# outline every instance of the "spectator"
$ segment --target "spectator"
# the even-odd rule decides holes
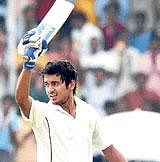
[[[126,28],[124,24],[118,20],[119,10],[120,10],[119,7],[119,3],[115,2],[112,2],[108,3],[105,7],[105,11],[107,16],[106,20],[106,24],[102,29],[105,41],[105,50],[108,50],[113,47],[113,46],[115,42],[115,37],[116,33],[118,33],[124,31]]]
[[[98,39],[93,37],[90,42],[91,52],[87,55],[85,57],[81,57],[80,63],[84,71],[83,76],[84,74],[84,80],[83,84],[81,88],[81,94],[84,99],[89,103],[94,105],[94,106],[100,114],[102,116],[106,115],[103,108],[104,102],[110,100],[115,100],[115,96],[116,86],[117,85],[114,72],[114,67],[112,67],[112,62],[109,56],[106,51],[103,50],[103,48],[100,48]]]
[[[135,48],[131,46],[129,46],[128,41],[128,32],[126,31],[119,33],[116,34],[116,41],[113,48],[108,51],[108,54],[111,55],[111,60],[114,60],[112,64],[114,64],[111,66],[115,66],[115,72],[117,75],[117,98],[118,98],[130,90],[135,89],[135,83],[134,83],[131,75],[134,70],[138,65],[139,51]]]
[[[81,66],[85,69],[86,68],[88,68],[88,66],[93,66],[91,65],[95,63],[91,61],[94,59],[92,58],[96,58],[97,60],[98,56],[105,55],[107,54],[106,51],[105,52],[101,44],[101,43],[97,37],[92,37],[89,43],[89,51],[88,55],[86,52],[86,55],[82,55],[80,58],[80,62]]]
[[[153,91],[159,95],[160,95],[160,88],[156,88],[159,87],[160,79],[160,49],[159,47],[160,43],[160,39],[157,37],[155,37],[155,38],[151,40],[148,50],[141,56],[138,65],[139,63],[139,70],[140,70],[145,73],[147,73],[148,77],[146,85],[147,88]]]
[[[112,1],[112,2],[114,1],[119,3],[120,7],[120,11],[118,17],[119,21],[123,22],[125,25],[128,20],[129,15],[130,1],[128,0],[95,0],[95,11],[97,18],[98,23],[97,24],[101,27],[105,25],[106,21],[107,15],[104,10],[104,6],[105,6]]]
[[[112,72],[107,71],[102,67],[98,65],[97,67],[93,68],[91,68],[90,72],[87,73],[87,78],[85,83],[84,84],[82,96],[86,99],[86,102],[93,105],[101,117],[106,116],[106,112],[104,110],[104,105],[106,101],[111,100],[115,100],[114,90],[115,84],[112,78],[111,73]]]
[[[145,31],[152,30],[154,27],[156,21],[155,8],[154,8],[156,4],[156,0],[141,0],[141,2],[138,0],[129,0],[130,2],[130,15],[128,23],[128,28],[129,26],[130,30],[134,30],[135,26],[135,23],[133,19],[132,20],[132,15],[133,17],[134,13],[140,12],[138,11],[144,11],[146,15],[147,19],[147,20],[144,27]]]
[[[118,105],[119,111],[126,111],[133,110],[139,108],[143,110],[146,110],[160,112],[160,96],[159,96],[155,93],[154,92],[147,89],[146,86],[146,82],[148,78],[149,77],[145,74],[141,72],[138,72],[133,75],[133,76],[135,80],[137,86],[136,90],[133,90],[125,94],[120,100]]]
[[[17,140],[16,135],[19,129],[19,117],[16,113],[14,105],[14,100],[12,96],[10,95],[5,95],[4,97],[3,95],[2,102],[0,112],[0,162],[12,162],[13,158],[14,148],[15,148],[19,145],[18,144]]]
[[[143,55],[145,51],[146,52],[149,46],[151,40],[153,36],[153,31],[151,30],[146,30],[145,28],[147,20],[146,13],[143,11],[137,11],[134,15],[135,30],[131,33],[130,41],[129,44],[134,47],[140,50],[140,51]]]
[[[94,8],[95,4],[95,1],[93,0],[84,0],[86,1],[82,0],[75,0],[75,10],[79,12],[81,12],[86,16],[88,21],[91,23],[95,24],[96,26],[97,22]]]
[[[88,22],[87,18],[86,17],[83,13],[79,12],[74,12],[72,16],[71,15],[71,20],[73,28],[71,32],[71,37],[73,41],[73,47],[78,53],[80,58],[82,55],[84,56],[90,52],[90,42],[93,37],[94,37],[98,38],[99,42],[103,43],[103,36],[101,30],[96,26]]]

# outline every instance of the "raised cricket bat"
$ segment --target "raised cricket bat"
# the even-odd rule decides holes
[[[71,13],[74,7],[74,4],[65,0],[56,0],[52,7],[50,9],[44,17],[40,23],[36,28],[38,33],[41,37],[43,39],[47,41],[48,44],[51,40],[56,34],[60,29]],[[27,52],[29,56],[29,53],[32,54],[35,50],[35,48],[29,48],[28,52]],[[28,56],[23,56],[23,58],[28,60],[29,59]]]
[[[65,0],[56,0],[55,2],[48,12],[37,27],[38,32],[42,38],[43,39],[47,41],[48,44],[50,41],[56,34],[62,26],[69,16],[74,7],[74,4]]]

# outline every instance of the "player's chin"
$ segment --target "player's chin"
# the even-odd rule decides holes
[[[59,103],[58,99],[54,98],[50,98],[50,100],[52,103],[53,104],[59,104]]]

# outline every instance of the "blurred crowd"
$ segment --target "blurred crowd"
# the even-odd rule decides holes
[[[50,43],[47,53],[38,59],[37,66],[32,79],[31,96],[36,99],[45,102],[49,102],[45,93],[42,80],[39,79],[40,71],[44,66],[46,62],[59,59],[70,60],[76,67],[79,74],[77,86],[77,95],[81,98],[95,107],[101,117],[124,111],[130,111],[138,109],[149,111],[160,112],[160,0],[79,0],[75,1],[75,9],[65,23],[61,29]],[[35,162],[36,157],[34,152],[36,147],[34,137],[32,131],[23,122],[14,99],[14,94],[8,94],[9,70],[6,53],[8,45],[6,39],[8,35],[6,28],[6,20],[7,0],[0,0],[0,76],[1,80],[0,85],[0,97],[1,101],[0,108],[0,162],[11,162],[10,158],[15,160],[15,162]],[[25,1],[17,0],[16,35],[14,39],[17,44],[24,33],[29,30],[37,26],[54,2],[54,0],[39,0],[31,0]],[[13,50],[15,60],[16,74],[18,75],[23,63],[22,56]],[[105,161],[97,157],[94,162]],[[9,159],[3,161],[3,157]]]

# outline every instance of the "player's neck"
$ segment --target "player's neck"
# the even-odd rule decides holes
[[[63,109],[67,112],[72,116],[75,118],[76,116],[76,103],[74,97],[75,96],[70,96],[67,100],[66,102],[61,105]]]

